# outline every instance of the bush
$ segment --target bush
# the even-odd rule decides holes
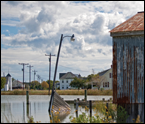
[[[103,89],[105,88],[101,88],[101,91],[105,90]]]

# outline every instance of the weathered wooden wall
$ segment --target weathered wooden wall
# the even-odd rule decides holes
[[[113,37],[113,103],[144,103],[144,35],[140,36],[131,36]]]
[[[130,116],[129,117],[127,120],[127,122],[133,122],[132,118],[133,119],[136,119],[137,115],[140,115],[140,118],[141,122],[144,122],[144,35],[138,35],[134,36],[125,36],[113,37],[113,103],[123,106],[127,111]]]

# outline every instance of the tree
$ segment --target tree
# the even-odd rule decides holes
[[[70,86],[73,87],[77,87],[78,89],[78,90],[82,87],[84,86],[85,82],[86,81],[80,78],[75,77],[73,81],[71,81]]]
[[[50,89],[52,89],[53,83],[52,79],[51,81],[50,79]],[[45,81],[49,84],[49,80]],[[59,82],[60,81],[55,81],[55,83]]]
[[[42,88],[44,89],[48,89],[49,88],[49,84],[45,81],[44,80],[41,84]]]
[[[88,80],[87,83],[90,84],[95,83],[98,88],[99,90],[100,88],[102,84],[102,83],[106,81],[106,78],[103,76],[99,76],[99,74],[96,74],[92,76],[89,82]]]
[[[6,78],[5,77],[1,77],[1,89],[5,87],[4,86],[6,82]]]
[[[38,89],[38,86],[41,84],[39,82],[35,80],[36,81],[32,81],[30,84],[30,89]]]

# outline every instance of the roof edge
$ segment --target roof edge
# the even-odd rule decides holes
[[[111,31],[110,36],[114,37],[119,36],[127,36],[140,35],[144,35],[144,30],[141,30],[137,31],[132,31],[118,32],[112,32]]]

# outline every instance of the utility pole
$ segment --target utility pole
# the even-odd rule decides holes
[[[37,71],[36,70],[32,71],[34,72],[34,83],[35,81],[35,75]]]
[[[41,83],[39,82],[41,78],[40,75],[37,75],[37,77],[39,81],[37,82]],[[37,88],[38,90],[38,86],[37,84]]]
[[[50,55],[45,54],[45,56],[50,56],[49,61],[49,95],[50,93],[50,82],[51,70],[51,56],[55,56],[56,55],[51,55],[51,52]]]
[[[31,67],[34,67],[30,65],[26,67],[29,67],[29,89],[30,89],[31,77]]]
[[[28,63],[20,63],[18,64],[23,65],[23,70],[22,68],[23,74],[23,91],[24,89],[24,65],[28,65]]]

